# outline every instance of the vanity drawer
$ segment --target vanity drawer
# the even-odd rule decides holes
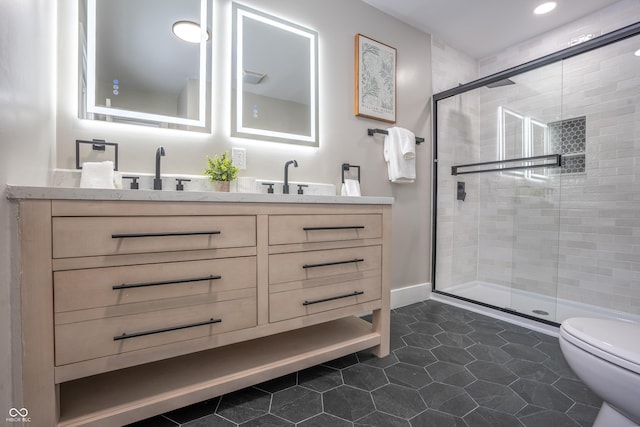
[[[335,241],[376,238],[382,238],[382,214],[363,214],[329,215],[273,215],[269,217],[269,245],[300,243]]]
[[[233,258],[114,267],[63,271],[54,272],[54,305],[56,313],[92,308],[199,295],[205,297],[213,293],[256,287],[256,257],[239,257]]]
[[[381,278],[378,274],[374,276],[351,281],[282,292],[270,293],[269,298],[269,306],[270,322],[274,322],[308,315],[376,300],[381,299]]]
[[[184,341],[256,326],[256,296],[233,300],[130,315],[103,318],[67,324],[55,325],[55,354],[57,366],[163,345]]]
[[[175,251],[256,246],[256,221],[254,216],[166,216],[164,217],[56,217],[52,219],[53,235],[53,258],[59,258],[138,253]]]
[[[381,269],[382,254],[381,245],[371,246],[303,252],[276,254],[269,255],[269,283],[273,284],[334,276],[350,273]]]

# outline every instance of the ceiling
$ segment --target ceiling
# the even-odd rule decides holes
[[[571,22],[620,0],[556,0],[558,4],[555,10],[546,15],[534,15],[532,9],[547,0],[362,0],[372,6],[418,29],[438,37],[451,46],[475,58],[480,58],[499,52],[510,46],[521,42]]]

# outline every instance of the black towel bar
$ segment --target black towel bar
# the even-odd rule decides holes
[[[371,136],[372,136],[377,133],[380,134],[388,135],[388,131],[383,129],[368,129],[368,135]],[[416,144],[420,144],[420,143],[424,142],[424,138],[420,137],[416,137],[415,140],[416,140]]]

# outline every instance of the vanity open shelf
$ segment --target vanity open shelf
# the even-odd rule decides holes
[[[241,203],[203,200],[202,194],[194,194],[192,201],[123,200],[40,197],[18,197],[12,191],[21,250],[20,276],[22,328],[23,401],[35,426],[118,426],[180,408],[368,348],[379,357],[389,353],[389,302],[390,200],[381,198],[379,203]],[[372,312],[371,323],[358,316]]]

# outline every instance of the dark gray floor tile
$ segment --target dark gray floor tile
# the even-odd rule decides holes
[[[577,403],[591,406],[599,408],[603,400],[594,393],[585,385],[581,381],[565,378],[561,378],[552,385],[562,392]]]
[[[426,349],[430,349],[439,346],[440,342],[436,338],[431,335],[423,334],[414,332],[409,334],[402,337],[403,341],[409,346],[417,347]]]
[[[556,343],[558,342],[558,338],[554,336],[535,331],[531,331],[530,333],[535,336],[541,341],[543,342]]]
[[[534,346],[540,344],[540,340],[533,335],[526,333],[517,332],[506,330],[497,334],[503,338],[507,341],[511,343],[523,344],[529,346]]]
[[[465,335],[475,343],[479,344],[483,344],[496,347],[500,347],[508,342],[498,335],[494,333],[489,333],[475,331]]]
[[[417,321],[413,315],[410,315],[401,313],[397,313],[391,317],[391,326],[392,330],[400,328],[404,330],[408,330],[407,325],[414,323]]]
[[[465,366],[441,361],[435,363],[430,365],[425,368],[434,381],[451,385],[463,387],[472,383],[477,380],[466,368]]]
[[[516,427],[524,425],[514,416],[482,407],[478,407],[472,412],[468,414],[463,418],[469,427]],[[544,427],[550,427],[549,425]]]
[[[435,362],[437,360],[432,353],[428,350],[420,348],[414,347],[406,347],[393,351],[398,360],[402,362],[407,363],[418,366],[423,367]]]
[[[415,321],[421,322],[432,323],[437,325],[445,321],[445,318],[440,315],[436,313],[428,312],[421,312],[423,313],[415,314],[413,317],[417,320]]]
[[[298,373],[298,384],[319,392],[323,392],[339,386],[343,383],[340,371],[323,365],[319,365],[314,367],[303,370]]]
[[[349,421],[354,421],[374,412],[375,408],[370,393],[349,386],[343,385],[322,394],[324,411],[330,414]]]
[[[575,421],[565,414],[563,413],[550,410],[545,411],[521,418],[521,422],[527,427],[547,427],[551,426],[556,427],[579,427],[580,425]]]
[[[469,412],[478,406],[476,403],[463,388],[435,382],[423,388],[419,391],[422,398],[429,408],[442,412],[448,413],[455,416],[462,417]]]
[[[286,375],[256,385],[255,387],[261,390],[271,393],[277,392],[291,387],[297,385],[297,373],[294,373]]]
[[[240,424],[239,427],[282,427],[292,426],[296,425],[271,414],[267,414],[254,419]]]
[[[405,342],[400,334],[394,334],[392,333],[390,337],[390,348],[392,351],[406,346],[406,342]]]
[[[437,334],[443,332],[442,328],[436,324],[432,323],[421,322],[417,322],[412,324],[408,325],[413,332],[430,335],[432,336]]]
[[[468,325],[478,332],[488,333],[492,333],[496,334],[504,330],[504,328],[493,321],[489,320],[474,320],[470,322],[469,321]]]
[[[162,416],[157,416],[143,420],[130,424],[124,427],[176,427],[180,425]]]
[[[409,427],[410,425],[408,421],[404,419],[380,412],[381,411],[377,411],[358,420],[354,424],[354,426],[359,427]]]
[[[504,385],[508,385],[518,379],[518,376],[517,376],[503,365],[492,362],[482,361],[474,361],[465,366],[466,368],[478,379],[500,384]]]
[[[452,347],[442,345],[444,346],[437,347],[431,350],[431,352],[438,360],[456,364],[465,365],[477,359],[473,356],[463,348]]]
[[[512,390],[506,386],[494,383],[483,381],[477,381],[465,388],[468,394],[482,407],[509,414],[515,415],[526,406],[526,402]]]
[[[529,380],[520,379],[513,383],[510,387],[524,399],[528,403],[538,406],[563,412],[567,410],[572,406],[573,402],[562,393],[550,385]]]
[[[559,377],[556,373],[547,368],[542,364],[519,359],[514,359],[508,362],[504,365],[512,372],[519,377],[526,379],[533,380],[550,384],[554,383]]]
[[[334,416],[326,413],[322,413],[302,422],[297,424],[297,427],[352,427],[353,423]]]
[[[563,359],[563,355],[558,341],[553,342],[542,342],[534,347],[551,358],[556,359]]]
[[[416,389],[419,389],[427,385],[432,382],[432,379],[425,369],[417,366],[403,363],[398,363],[384,369],[388,379],[391,383]]]
[[[474,329],[461,321],[448,320],[439,324],[439,325],[444,331],[449,332],[463,334],[469,333],[474,331]]]
[[[229,420],[236,423],[241,423],[266,414],[268,413],[271,399],[271,394],[265,392],[252,387],[225,395],[222,397],[216,413]]]
[[[427,409],[426,405],[420,395],[416,390],[400,386],[394,384],[390,384],[371,392],[376,408],[380,411],[399,417],[407,419],[411,418]]]
[[[594,407],[586,405],[579,404],[575,404],[570,410],[566,412],[567,415],[581,426],[586,427],[591,427],[595,420],[599,411],[599,407]]]
[[[452,416],[452,415],[431,410],[427,410],[410,420],[411,426],[414,427],[467,427],[467,425],[462,418]]]
[[[519,359],[526,360],[533,362],[542,363],[550,357],[545,354],[537,349],[526,345],[514,343],[508,343],[500,348],[507,353],[515,359]]]
[[[353,353],[346,356],[323,363],[323,365],[336,369],[342,369],[356,364],[359,362],[356,354]]]
[[[387,377],[385,376],[384,371],[380,368],[362,364],[358,364],[342,370],[343,382],[348,385],[368,391],[376,389],[388,383]]]
[[[434,335],[438,342],[444,345],[452,347],[465,348],[470,346],[474,344],[473,340],[465,335],[457,333],[451,332],[445,332]]]
[[[394,353],[391,353],[383,358],[379,358],[373,354],[368,350],[356,353],[360,363],[364,363],[368,365],[384,368],[388,366],[392,365],[398,362],[398,360]]]
[[[482,344],[475,344],[472,346],[465,349],[477,359],[481,360],[499,363],[505,363],[513,359],[512,356],[500,348],[488,345]]]
[[[216,414],[211,414],[200,418],[180,425],[180,427],[234,427],[238,425],[231,422],[220,416]]]
[[[179,424],[185,423],[189,421],[197,419],[215,412],[221,398],[217,397],[212,399],[211,399],[181,408],[164,414],[166,417]]]
[[[322,412],[322,401],[320,393],[308,389],[300,386],[296,386],[273,394],[271,404],[270,412],[281,418],[295,423],[311,417]]]
[[[516,414],[516,417],[521,418],[525,416],[526,416],[546,411],[546,409],[534,405],[528,404]]]
[[[570,367],[569,367],[564,358],[560,359],[553,358],[549,358],[541,364],[556,374],[562,377],[574,379],[578,380],[578,378]]]

